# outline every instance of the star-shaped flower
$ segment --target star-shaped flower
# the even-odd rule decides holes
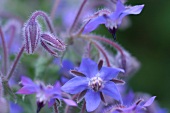
[[[55,101],[61,99],[67,104],[72,106],[76,106],[76,103],[73,101],[69,99],[62,98],[61,93],[60,87],[60,83],[58,82],[56,82],[54,86],[50,85],[45,86],[43,83],[39,83],[39,84],[34,83],[31,79],[25,76],[22,76],[20,84],[24,86],[16,93],[18,94],[22,94],[26,95],[31,94],[36,94],[37,104],[37,112],[39,112],[40,111],[43,106],[44,108],[44,106],[47,102],[49,107],[50,107],[54,105]]]
[[[128,15],[131,14],[135,14],[133,15],[139,14],[142,10],[144,6],[144,5],[128,6],[124,6],[124,4],[119,0],[118,0],[116,6],[116,10],[113,12],[108,11],[110,10],[101,10],[94,14],[94,16],[89,17],[87,21],[88,21],[88,22],[84,29],[83,33],[88,33],[94,30],[101,24],[105,24],[105,25],[108,29],[113,35],[114,36],[116,31],[118,27],[121,23],[123,18]]]
[[[63,91],[64,91],[71,94],[75,94],[80,93],[78,98],[78,102],[79,102],[84,98],[85,98],[86,104],[86,108],[88,112],[90,112],[96,109],[99,105],[101,101],[101,100],[106,103],[103,94],[107,95],[111,97],[120,102],[122,102],[121,96],[115,84],[116,83],[123,83],[123,81],[114,78],[118,75],[119,72],[125,72],[121,69],[119,68],[105,67],[101,65],[103,65],[103,61],[101,59],[100,62],[98,64],[90,59],[86,58],[85,57],[82,61],[78,70],[71,70],[71,73],[76,76],[67,82],[61,87]]]

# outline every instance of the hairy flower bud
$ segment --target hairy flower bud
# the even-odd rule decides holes
[[[35,50],[37,46],[40,39],[40,26],[39,25],[35,20],[31,19],[25,24],[24,30],[23,28],[24,32],[25,44],[26,51],[28,54],[32,54]]]
[[[41,37],[41,45],[51,54],[57,57],[58,57],[58,52],[60,51],[62,51],[60,52],[65,51],[66,47],[66,45],[54,36],[50,34],[45,33],[47,34],[42,34]]]
[[[124,61],[125,60],[126,61],[126,65],[124,65],[122,64],[122,60],[123,60],[120,53],[118,52],[116,56],[115,55],[116,66],[121,68],[124,67],[125,67],[126,70],[125,71],[124,75],[132,75],[136,73],[140,67],[140,63],[135,57],[131,56],[131,54],[125,50],[123,50],[125,57]]]

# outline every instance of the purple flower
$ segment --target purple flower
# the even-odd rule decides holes
[[[118,27],[121,23],[123,18],[128,15],[131,14],[135,14],[135,15],[140,13],[142,10],[144,6],[144,5],[128,6],[124,6],[124,4],[119,0],[118,0],[116,6],[116,10],[113,12],[111,12],[107,10],[102,10],[98,12],[93,16],[87,20],[88,22],[84,29],[83,33],[88,33],[94,30],[98,27],[98,25],[102,24],[106,24],[105,25],[112,34],[115,35],[115,33]]]
[[[120,72],[124,72],[122,69],[118,68],[105,67],[103,66],[102,68],[103,63],[102,59],[98,64],[90,59],[86,58],[85,57],[82,61],[78,70],[72,70],[71,73],[76,76],[67,82],[62,86],[62,90],[66,92],[71,94],[75,94],[80,93],[79,97],[78,98],[78,102],[79,102],[84,98],[85,98],[86,104],[86,108],[88,112],[95,110],[99,105],[101,101],[105,102],[103,93],[111,97],[120,102],[122,102],[121,96],[114,82],[115,81],[120,81],[116,79],[114,79],[118,74]]]
[[[128,107],[122,106],[115,108],[114,108],[112,113],[130,113],[135,112],[136,113],[140,113],[147,107],[151,105],[154,101],[156,97],[157,96],[154,96],[152,97],[145,102],[143,104],[142,101],[144,100],[140,99],[130,106]]]
[[[37,107],[37,112],[39,112],[43,106],[44,106],[47,102],[49,107],[53,106],[55,102],[55,100],[57,100],[61,99],[69,105],[74,106],[76,106],[76,103],[73,101],[69,99],[66,99],[62,98],[61,93],[60,87],[60,83],[58,82],[56,82],[56,84],[54,86],[50,85],[45,86],[43,83],[36,84],[29,78],[25,76],[22,76],[21,81],[20,83],[24,86],[16,93],[18,94],[22,94],[26,95],[31,94],[36,94],[37,103],[38,109]]]

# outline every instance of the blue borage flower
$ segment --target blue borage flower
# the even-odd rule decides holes
[[[145,102],[141,102],[144,100],[140,99],[130,106],[129,107],[123,106],[121,106],[113,107],[112,110],[108,110],[110,111],[106,113],[143,113],[142,110],[143,112],[145,108],[151,105],[154,101],[156,97],[157,96],[154,96],[150,98]]]
[[[119,68],[105,67],[101,65],[103,65],[103,61],[101,59],[100,62],[98,64],[90,59],[86,58],[83,58],[79,68],[76,70],[71,70],[71,73],[76,76],[64,84],[61,88],[63,91],[71,94],[75,94],[80,93],[78,97],[78,102],[79,102],[84,98],[85,98],[86,104],[86,108],[88,112],[90,112],[96,109],[99,105],[101,101],[101,100],[106,103],[103,94],[105,94],[113,98],[121,103],[122,103],[121,95],[120,94],[115,84],[116,83],[125,83],[122,81],[114,78],[118,75],[119,72],[125,72],[121,69]]]
[[[22,76],[20,84],[24,86],[16,93],[18,94],[22,94],[26,95],[31,94],[36,94],[37,103],[38,109],[37,107],[37,112],[39,112],[43,106],[44,106],[47,102],[49,107],[50,107],[54,105],[55,101],[60,99],[61,101],[61,99],[67,104],[71,106],[76,106],[77,104],[73,101],[69,99],[62,98],[61,93],[60,87],[60,83],[58,82],[56,82],[54,86],[50,85],[45,86],[43,83],[39,83],[39,84],[34,83],[31,79],[25,76]]]
[[[108,11],[110,10],[104,10],[106,9],[99,11],[92,16],[93,17],[88,18],[87,23],[84,29],[83,33],[88,33],[94,30],[99,26],[97,25],[104,24],[105,24],[105,25],[108,29],[113,35],[114,36],[116,31],[118,27],[121,23],[123,18],[128,15],[131,14],[135,14],[135,15],[140,13],[142,10],[144,6],[144,5],[128,6],[124,6],[124,4],[119,0],[118,0],[116,6],[116,10],[113,12]]]

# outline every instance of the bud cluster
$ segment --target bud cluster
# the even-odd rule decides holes
[[[28,54],[33,54],[37,47],[40,42],[41,42],[42,47],[48,52],[56,57],[58,57],[58,53],[56,52],[61,51],[61,52],[65,51],[66,45],[60,40],[55,36],[52,34],[54,34],[52,29],[52,25],[50,23],[49,19],[45,13],[41,11],[36,11],[29,19],[25,24],[25,25],[23,29],[23,33],[25,40],[25,49]],[[41,28],[41,27],[37,19],[35,18],[39,16],[42,16],[45,20],[47,24],[48,25],[50,30],[53,33],[44,33]]]

